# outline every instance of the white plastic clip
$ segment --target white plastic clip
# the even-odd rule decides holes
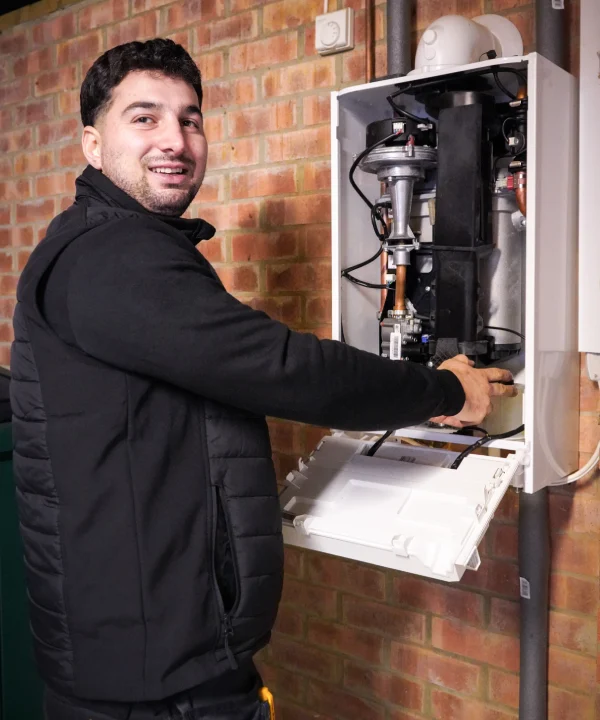
[[[402,338],[401,327],[399,324],[395,324],[392,332],[390,335],[390,354],[389,356],[391,360],[402,360]]]

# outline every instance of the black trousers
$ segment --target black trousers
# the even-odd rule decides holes
[[[86,701],[60,695],[47,687],[44,700],[45,720],[270,720],[270,711],[267,703],[259,701],[259,691],[263,682],[253,666],[246,670],[221,679],[215,683],[199,686],[161,701],[136,703],[111,703]]]

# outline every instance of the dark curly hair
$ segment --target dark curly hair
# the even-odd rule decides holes
[[[193,87],[197,94],[200,108],[202,104],[202,91],[200,71],[186,50],[180,45],[169,39],[157,38],[144,42],[135,41],[117,46],[107,51],[96,60],[87,73],[80,90],[80,107],[83,126],[94,126],[103,110],[111,103],[112,90],[132,71],[155,71],[171,78],[183,80]]]

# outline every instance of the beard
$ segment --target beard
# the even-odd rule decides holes
[[[154,163],[167,162],[183,162],[189,170],[195,166],[192,161],[184,157],[172,158],[162,157],[143,162],[144,174],[137,178],[129,176],[125,171],[121,155],[109,153],[103,157],[102,172],[118,187],[152,213],[169,216],[178,217],[184,213],[192,202],[199,191],[202,179],[183,187],[168,182],[168,175],[164,175],[164,186],[159,189],[152,186],[145,172],[151,172],[147,166],[150,162]]]

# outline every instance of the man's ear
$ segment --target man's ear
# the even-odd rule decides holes
[[[82,146],[83,152],[89,164],[96,169],[101,170],[102,168],[101,155],[101,138],[100,134],[96,128],[92,126],[86,126],[83,131],[82,140]]]

